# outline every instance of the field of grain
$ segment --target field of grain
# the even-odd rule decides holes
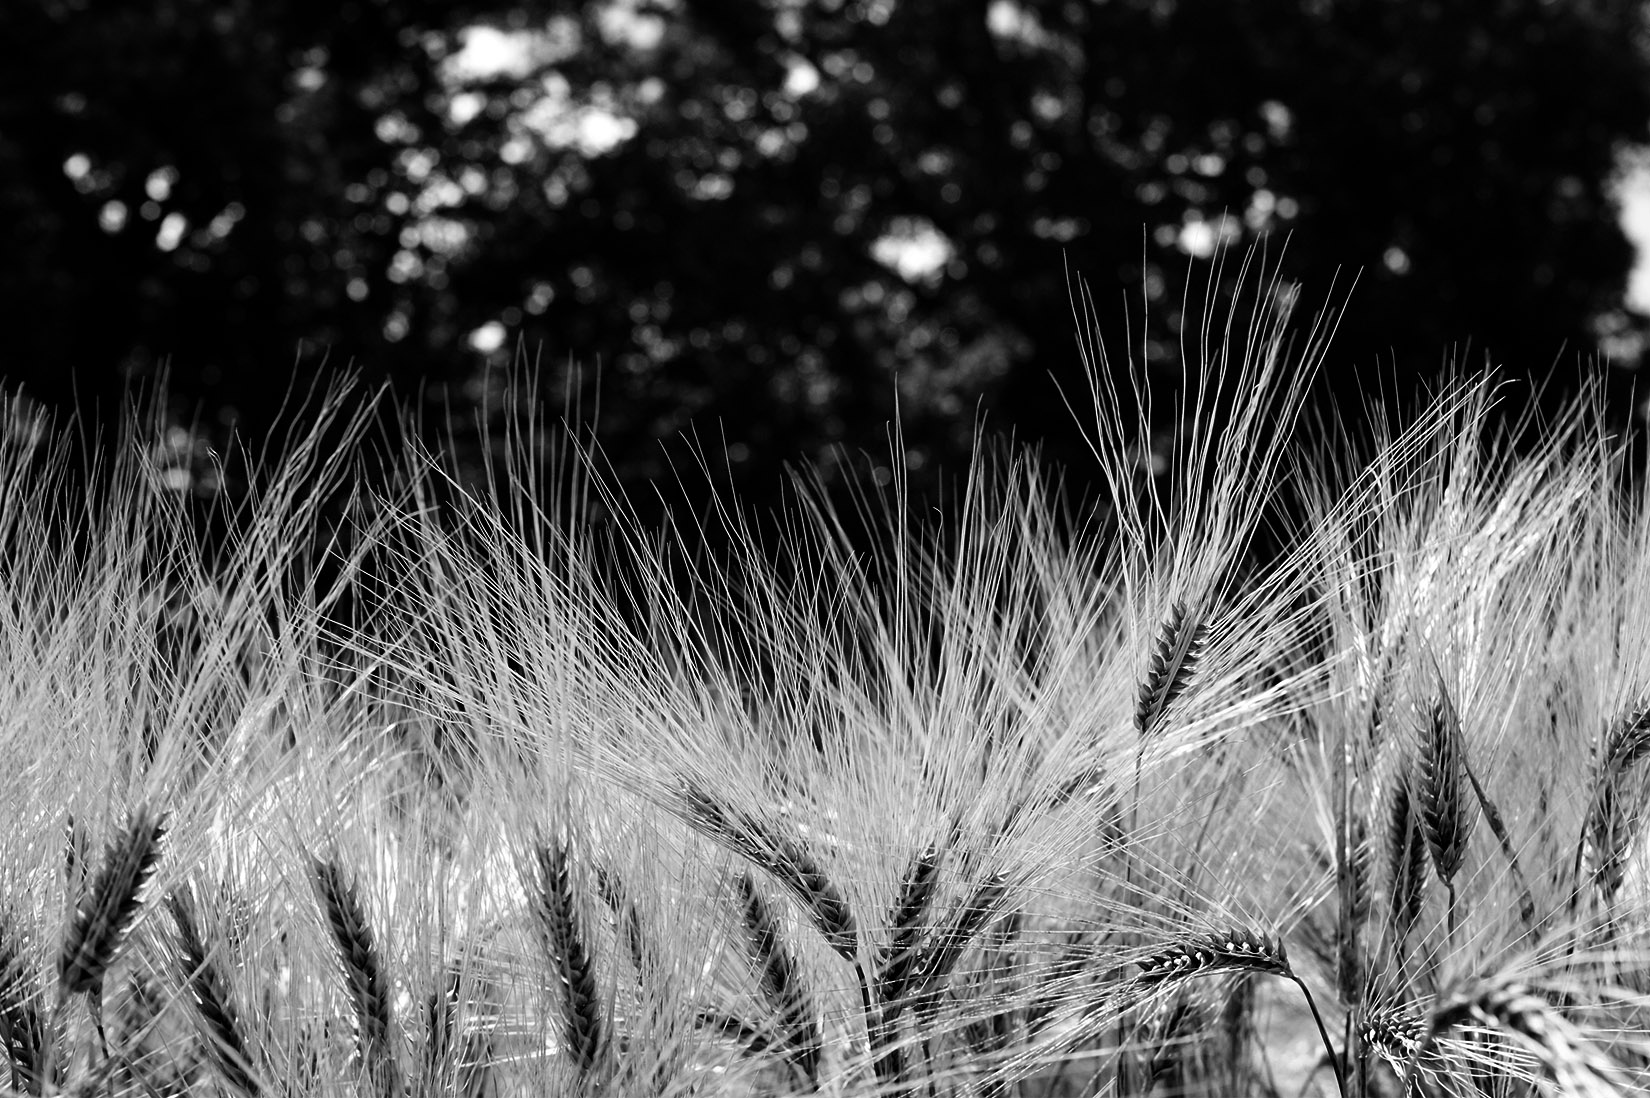
[[[1030,454],[991,449],[939,512],[908,499],[899,480],[864,494],[853,526],[802,478],[777,545],[731,499],[696,526],[643,529],[603,485],[598,461],[524,412],[487,479],[460,481],[441,459],[408,446],[389,478],[362,479],[367,421],[317,397],[293,446],[206,535],[141,427],[82,469],[60,432],[9,408],[0,442],[0,818],[0,1090],[9,1095],[891,1095],[1631,1095],[1650,1087],[1650,895],[1643,822],[1650,791],[1650,519],[1625,457],[1584,401],[1517,449],[1493,425],[1494,379],[1460,377],[1366,448],[1296,423],[1324,331],[1292,329],[1277,288],[1258,276],[1228,329],[1188,339],[1167,470],[1144,476],[1150,428],[1136,393],[1107,386],[1097,338],[1079,341],[1096,383],[1085,408],[1102,497],[1075,514]]]

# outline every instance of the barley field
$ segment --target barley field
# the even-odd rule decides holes
[[[1650,1088],[1650,891],[1644,822],[1650,789],[1650,515],[1627,455],[1585,395],[1520,447],[1493,414],[1502,391],[1493,376],[1456,376],[1370,446],[1300,418],[1331,324],[1293,321],[1283,288],[1257,268],[1226,326],[1187,335],[1167,457],[1153,477],[1146,391],[1112,387],[1100,335],[1079,327],[1093,390],[1072,404],[1088,426],[1099,498],[1074,510],[1030,451],[988,445],[944,508],[917,504],[898,479],[864,491],[852,517],[801,474],[777,542],[732,499],[692,523],[645,528],[603,479],[599,456],[523,406],[479,479],[408,443],[385,474],[359,400],[342,390],[314,397],[292,442],[206,534],[140,418],[84,468],[63,429],[8,408],[0,448],[0,1025],[5,1095],[730,1096],[1633,1095]]]

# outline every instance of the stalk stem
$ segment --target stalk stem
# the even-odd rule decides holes
[[[1347,1092],[1345,1074],[1340,1056],[1335,1051],[1323,1019],[1313,997],[1305,983],[1297,975],[1289,977],[1303,993],[1319,1033],[1328,1059],[1336,1080],[1338,1092],[1342,1098],[1347,1098]]]

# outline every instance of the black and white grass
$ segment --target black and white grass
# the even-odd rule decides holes
[[[1633,466],[1585,401],[1513,447],[1490,413],[1508,393],[1491,378],[1460,378],[1363,449],[1296,423],[1332,323],[1291,317],[1295,294],[1256,258],[1225,324],[1188,333],[1170,398],[1085,329],[1077,347],[1095,383],[1070,399],[1089,429],[1098,501],[1075,512],[1031,453],[987,444],[946,506],[917,508],[900,479],[861,496],[854,537],[815,484],[800,477],[775,544],[729,499],[691,526],[643,529],[605,482],[595,453],[520,409],[479,475],[408,445],[388,462],[345,392],[317,395],[279,465],[238,469],[246,501],[205,523],[135,416],[120,443],[84,462],[61,431],[8,407],[0,440],[0,748],[10,763],[0,862],[0,1093],[466,1094],[1116,1094],[1253,1092],[1285,1070],[1256,1015],[1257,988],[1302,999],[1315,1055],[1287,1082],[1331,1094],[1435,1092],[1637,1094],[1650,1086],[1646,967],[1650,518]]]

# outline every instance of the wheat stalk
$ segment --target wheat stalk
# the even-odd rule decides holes
[[[190,995],[206,1035],[211,1060],[227,1084],[250,1098],[256,1098],[261,1089],[252,1073],[252,1063],[227,978],[207,949],[196,918],[193,903],[188,894],[180,890],[170,894],[166,899],[179,935],[179,974]]]
[[[566,839],[540,840],[533,845],[533,878],[530,892],[532,908],[538,919],[541,940],[563,992],[563,1038],[566,1051],[573,1057],[583,1077],[593,1075],[605,1048],[605,1028],[597,990],[594,963],[583,928],[571,872],[569,851]]]
[[[105,974],[118,955],[140,911],[142,889],[155,870],[160,856],[160,842],[165,832],[164,817],[141,806],[133,812],[122,835],[107,847],[102,867],[70,921],[60,950],[58,969],[64,994],[86,994],[97,997]]]
[[[383,963],[367,915],[356,890],[336,861],[313,858],[311,865],[311,877],[326,920],[350,1002],[357,1031],[358,1045],[365,1066],[382,1095],[393,1095],[401,1088],[391,1040],[392,1014]]]

